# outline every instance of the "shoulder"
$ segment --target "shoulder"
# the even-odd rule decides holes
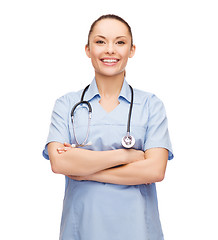
[[[81,96],[82,92],[82,90],[78,90],[80,91],[69,92],[63,95],[56,99],[56,103],[60,103],[66,105],[70,105],[75,104],[75,103],[80,101]]]
[[[69,92],[63,95],[56,99],[53,109],[53,111],[59,114],[68,114],[71,110],[72,106],[76,104],[76,103],[80,101],[81,94],[82,90],[80,90],[76,92]]]
[[[155,105],[159,103],[159,104],[163,104],[161,99],[159,98],[153,93],[141,90],[134,88],[134,97],[136,102],[142,104],[146,104],[150,106],[151,106]]]

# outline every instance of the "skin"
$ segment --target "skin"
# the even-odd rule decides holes
[[[127,64],[129,58],[133,57],[135,53],[135,45],[131,46],[131,37],[128,29],[125,24],[117,20],[109,19],[104,19],[97,23],[94,28],[90,36],[89,42],[89,46],[86,45],[85,50],[88,57],[90,58],[95,71],[95,77],[96,81],[101,97],[100,103],[107,112],[111,111],[119,104],[118,99],[119,94],[123,84],[125,68]],[[102,60],[104,59],[116,59],[119,61],[116,63],[104,63]]]
[[[133,57],[135,53],[135,45],[131,46],[131,37],[127,27],[126,28],[125,24],[117,20],[109,19],[104,19],[97,23],[94,28],[90,36],[89,42],[89,46],[86,44],[85,50],[88,57],[91,58],[92,64],[94,68],[95,72],[95,77],[105,81],[107,78],[110,82],[115,78],[114,82],[117,82],[117,78],[121,81],[123,80],[125,67],[126,67],[128,59]],[[109,64],[105,64],[100,60],[105,58],[112,58],[119,59],[118,63],[111,66]]]
[[[168,157],[168,150],[161,148],[154,148],[144,151],[129,149],[120,149],[108,151],[93,151],[77,148],[73,148],[67,143],[63,144],[54,142],[48,144],[48,150],[53,172],[66,175],[72,179],[80,181],[86,180],[111,183],[116,184],[130,185],[147,184],[155,182],[162,181],[164,178]],[[89,46],[85,45],[85,51],[87,55],[91,60],[95,73],[95,77],[99,92],[101,97],[100,102],[105,111],[110,112],[119,104],[118,97],[124,80],[125,70],[128,60],[134,56],[135,52],[135,45],[131,46],[131,37],[126,25],[118,20],[110,19],[105,19],[98,22],[95,26],[90,36],[89,42]],[[114,168],[111,167],[118,166]]]

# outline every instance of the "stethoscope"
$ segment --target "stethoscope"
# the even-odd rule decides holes
[[[93,144],[90,142],[86,143],[89,135],[91,118],[92,116],[92,109],[91,104],[87,101],[83,100],[84,98],[84,96],[90,85],[88,85],[83,91],[80,102],[76,103],[73,107],[71,112],[71,116],[73,128],[73,132],[76,143],[77,144],[72,144],[72,147],[82,147],[87,146]],[[77,138],[76,136],[74,124],[74,115],[75,109],[81,104],[86,104],[88,107],[89,116],[88,117],[88,127],[85,139],[84,140],[82,143],[79,143]],[[130,124],[132,111],[133,103],[133,96],[134,96],[133,92],[133,88],[129,85],[129,86],[131,90],[131,100],[128,117],[127,127],[127,131],[126,135],[122,138],[122,146],[125,148],[131,148],[133,147],[135,143],[135,139],[134,137],[130,135]]]

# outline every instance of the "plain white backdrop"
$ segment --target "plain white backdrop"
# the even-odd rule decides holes
[[[49,161],[44,160],[41,154],[47,137],[51,114],[55,99],[70,91],[75,91],[84,87],[91,81],[94,75],[90,60],[86,57],[84,48],[91,23],[102,14],[113,13],[122,17],[131,25],[137,54],[129,62],[127,68],[127,80],[133,87],[152,92],[162,99],[165,105],[169,121],[169,128],[175,156],[168,164],[165,180],[157,184],[160,215],[166,240],[218,239],[217,225],[218,211],[217,177],[218,167],[217,147],[218,131],[218,106],[217,82],[218,78],[218,10],[217,1],[188,0],[178,1],[169,0],[137,1],[118,0],[104,1],[94,0],[90,1],[24,0],[3,0],[0,4],[0,78],[1,82],[0,95],[1,112],[0,123],[1,148],[0,161],[0,238],[6,240],[16,239],[31,240],[45,239],[57,240],[58,238],[64,192],[64,177],[51,172]]]

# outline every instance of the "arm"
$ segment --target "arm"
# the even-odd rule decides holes
[[[48,152],[51,165],[53,172],[56,173],[67,175],[81,176],[85,176],[90,175],[103,170],[116,166],[129,163],[135,161],[144,159],[144,155],[143,151],[139,151],[132,149],[131,150],[121,149],[106,151],[94,151],[77,148],[69,148],[66,152],[58,153],[58,148],[64,148],[63,144],[56,142],[52,142],[48,144]]]
[[[162,181],[164,178],[168,157],[168,150],[161,148],[153,148],[145,151],[145,157],[146,161],[142,160],[143,161],[136,161],[117,168],[108,169],[106,170],[100,171],[92,175],[84,177],[78,177],[68,176],[71,178],[77,180],[88,180],[115,184],[128,185],[134,185],[145,184]]]

